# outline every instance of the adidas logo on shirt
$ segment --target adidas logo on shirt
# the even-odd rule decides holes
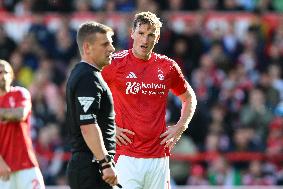
[[[136,73],[130,72],[126,78],[136,78],[138,77],[134,74]]]

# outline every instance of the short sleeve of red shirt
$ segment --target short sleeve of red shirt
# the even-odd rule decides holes
[[[177,96],[181,95],[182,94],[186,91],[188,87],[187,88],[187,83],[181,70],[177,63],[174,61],[172,61],[173,63],[170,68],[171,76],[172,76],[171,83],[171,91]]]
[[[19,89],[17,94],[15,103],[15,107],[20,107],[31,108],[31,96],[28,90],[22,87],[16,87]]]

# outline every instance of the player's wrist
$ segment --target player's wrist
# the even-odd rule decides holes
[[[99,159],[97,159],[96,162],[101,165],[107,163],[111,163],[113,159],[112,156],[111,156],[107,154],[103,157],[105,158]]]
[[[179,128],[183,131],[184,131],[188,128],[188,124],[185,122],[179,121],[177,124]]]
[[[99,169],[102,174],[103,170],[114,167],[114,164],[113,157],[107,154],[103,159],[97,160],[96,161],[99,165]]]

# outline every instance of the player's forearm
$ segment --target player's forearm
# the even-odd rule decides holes
[[[96,158],[96,159],[100,160],[104,158],[107,153],[108,155],[108,153],[105,147],[101,131],[99,127],[100,126],[98,126],[94,124],[91,124],[87,125],[82,125],[81,127],[81,131],[84,139],[89,148],[92,152]]]
[[[0,108],[0,119],[6,121],[21,121],[25,119],[26,119],[27,115],[27,111],[26,113],[25,108],[20,107],[18,108]]]
[[[187,91],[183,94],[179,96],[182,102],[182,105],[181,116],[178,122],[178,125],[181,125],[186,129],[194,114],[196,108],[197,102],[195,94],[193,90],[189,84],[188,89],[188,91]]]
[[[6,164],[5,160],[3,158],[1,154],[0,156],[0,165]]]
[[[0,154],[0,177],[1,175],[2,174],[8,172],[10,172],[11,171],[9,166],[8,166],[6,162]]]

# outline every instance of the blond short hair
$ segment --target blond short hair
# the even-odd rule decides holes
[[[11,75],[12,81],[14,78],[14,72],[12,67],[10,63],[5,60],[1,59],[0,60],[0,66],[2,66],[9,69],[8,70],[8,71]]]

